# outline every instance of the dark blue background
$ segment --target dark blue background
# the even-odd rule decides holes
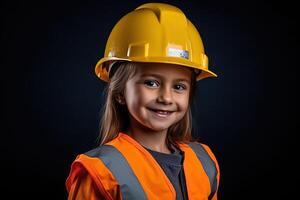
[[[64,183],[75,156],[96,146],[100,110],[103,103],[103,83],[94,75],[94,65],[103,56],[106,40],[113,26],[121,17],[146,1],[134,1],[39,1],[35,2],[21,1],[5,1],[1,3],[1,66],[2,116],[1,147],[2,157],[1,161],[3,190],[13,197],[20,196],[41,199],[66,199],[66,191]],[[288,199],[294,191],[295,186],[290,180],[296,180],[295,156],[292,157],[296,142],[292,137],[297,126],[291,114],[297,114],[294,95],[298,92],[296,85],[296,74],[298,51],[296,34],[293,30],[296,25],[296,7],[287,1],[278,3],[245,0],[247,1],[165,1],[181,8],[198,29],[202,37],[206,52],[210,60],[210,68],[220,76],[198,82],[197,101],[193,108],[196,134],[213,149],[218,159],[221,169],[220,199]]]

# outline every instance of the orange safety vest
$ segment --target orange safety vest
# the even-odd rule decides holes
[[[150,200],[159,199],[176,200],[176,191],[161,167],[147,150],[135,140],[125,133],[120,133],[117,137],[104,145],[98,147],[84,154],[80,154],[72,164],[71,170],[66,182],[67,190],[69,191],[77,175],[83,170],[87,171],[95,183],[102,195],[111,200],[118,199],[118,195],[123,199],[137,200],[150,199]],[[183,168],[186,182],[188,199],[197,200],[217,199],[217,190],[219,182],[219,168],[215,158],[208,146],[195,142],[187,144],[178,144],[180,149],[184,152]]]

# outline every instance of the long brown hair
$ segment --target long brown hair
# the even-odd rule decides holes
[[[124,92],[125,88],[126,82],[135,75],[137,71],[138,63],[130,62],[123,62],[113,66],[113,70],[110,74],[110,81],[107,85],[104,91],[105,91],[106,100],[104,105],[101,111],[101,119],[99,124],[100,132],[98,139],[99,141],[99,145],[102,145],[110,141],[116,137],[119,132],[123,132],[128,129],[129,121],[129,114],[126,105],[121,105],[118,101],[117,103],[116,97]],[[173,144],[173,145],[177,146],[176,142],[179,143],[185,143],[196,140],[192,136],[192,117],[190,105],[194,100],[196,89],[196,73],[192,69],[192,77],[190,91],[189,102],[189,106],[187,111],[183,119],[169,127],[167,134],[167,145]]]

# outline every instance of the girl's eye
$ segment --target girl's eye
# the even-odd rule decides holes
[[[175,84],[175,89],[178,90],[185,90],[186,88],[186,86],[185,85],[177,84],[176,86]]]
[[[146,86],[154,87],[158,87],[159,85],[159,83],[157,81],[153,80],[147,80],[143,82],[145,83],[144,84],[148,85]]]

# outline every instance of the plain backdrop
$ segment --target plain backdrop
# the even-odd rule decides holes
[[[12,199],[66,199],[67,195],[65,183],[72,162],[79,153],[83,153],[96,146],[100,113],[104,98],[103,90],[105,83],[99,80],[94,73],[94,65],[103,55],[107,38],[115,23],[124,15],[147,1],[103,1],[1,1],[1,113],[2,117],[1,124],[1,190]],[[296,152],[297,146],[294,137],[298,125],[292,115],[298,115],[295,96],[298,92],[296,76],[299,57],[298,35],[295,34],[297,9],[290,1],[276,3],[251,0],[239,1],[200,1],[160,1],[172,4],[180,8],[198,29],[202,37],[211,70],[218,74],[218,78],[206,79],[197,83],[197,102],[193,105],[194,125],[194,134],[211,147],[219,162],[221,170],[221,181],[219,193],[220,200],[247,199],[290,199],[295,191],[297,178]]]

